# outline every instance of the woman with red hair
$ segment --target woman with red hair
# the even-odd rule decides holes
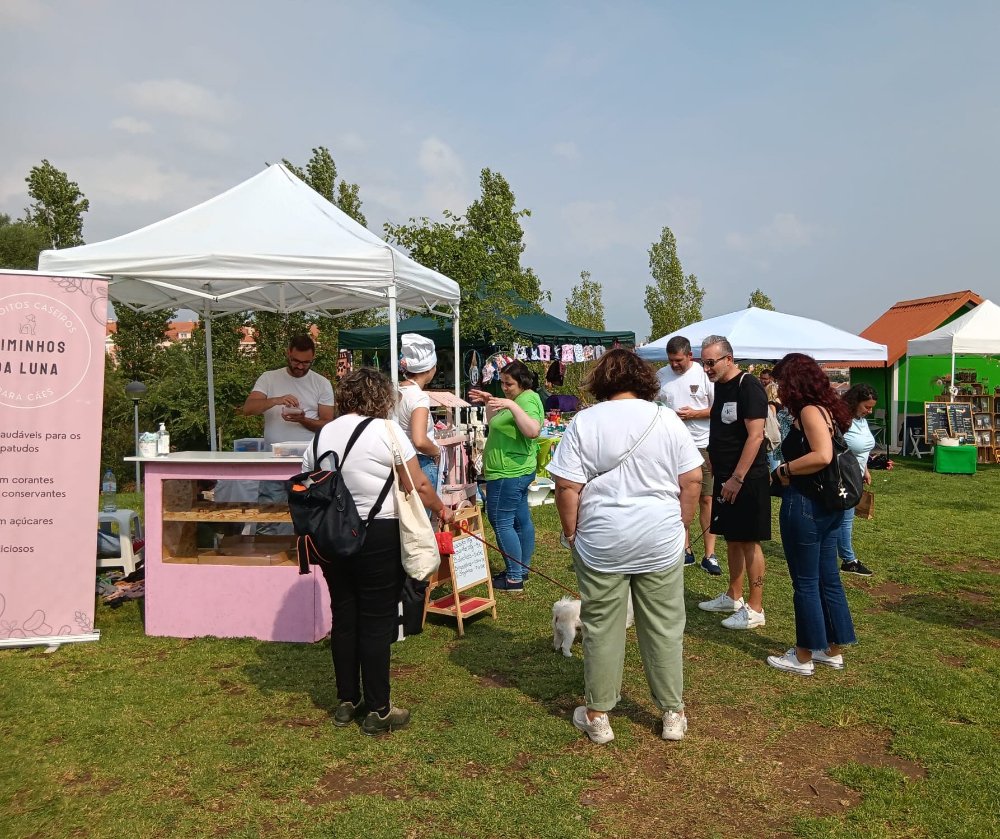
[[[827,376],[813,359],[800,353],[790,353],[778,362],[773,372],[779,383],[779,399],[793,417],[793,424],[782,444],[783,461],[774,472],[784,488],[779,517],[782,544],[792,583],[796,631],[796,645],[780,656],[768,656],[767,664],[778,669],[804,676],[813,675],[815,661],[840,670],[844,667],[842,647],[856,642],[853,623],[841,581],[837,556],[838,539],[844,516],[843,510],[829,510],[820,497],[816,475],[832,462],[834,423],[844,432],[851,426],[850,411],[833,389]]]

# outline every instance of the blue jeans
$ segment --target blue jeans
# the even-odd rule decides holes
[[[506,574],[511,581],[523,580],[530,566],[535,544],[535,529],[527,501],[528,489],[535,477],[534,473],[522,477],[487,480],[486,510],[488,519],[495,532],[500,549],[519,562],[512,562],[505,558]]]
[[[417,452],[417,459],[421,470],[431,483],[432,489],[436,491],[438,482],[439,468],[438,464],[435,459],[427,455]]]
[[[855,508],[850,508],[844,511],[843,522],[838,534],[838,555],[843,563],[850,563],[856,560],[852,545],[853,523],[855,516]]]
[[[793,486],[785,489],[782,499],[779,518],[783,548],[792,583],[797,647],[812,650],[825,650],[832,644],[842,645],[856,643],[853,623],[842,584],[837,559],[837,542],[843,520],[843,511],[829,511],[821,501],[806,497]]]

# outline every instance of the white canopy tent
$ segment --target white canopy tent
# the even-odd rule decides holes
[[[955,382],[955,355],[983,355],[1000,354],[1000,308],[990,300],[986,300],[960,317],[931,332],[907,341],[907,356],[951,355],[951,383]],[[907,364],[904,385],[904,411],[908,401],[910,364]],[[906,455],[907,439],[904,433],[902,454]]]
[[[712,335],[719,335],[728,338],[738,358],[766,360],[778,359],[790,352],[801,352],[819,361],[887,361],[887,349],[885,345],[875,343],[817,320],[751,307],[689,325],[637,349],[639,356],[651,361],[663,361],[667,359],[666,346],[671,338],[682,335],[690,341],[694,357],[699,357],[703,339]]]
[[[208,201],[136,231],[109,240],[68,249],[43,251],[39,258],[39,272],[106,274],[110,300],[138,311],[190,308],[202,313],[205,324],[208,357],[209,421],[212,450],[216,444],[214,394],[211,354],[211,320],[214,315],[249,310],[337,317],[372,308],[389,307],[392,382],[398,381],[396,310],[425,311],[452,318],[455,350],[458,357],[460,291],[457,283],[404,255],[331,204],[281,164],[274,164],[255,176]]]

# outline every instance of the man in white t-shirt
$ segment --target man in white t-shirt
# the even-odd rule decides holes
[[[661,402],[675,411],[682,421],[703,458],[702,479],[699,508],[699,520],[704,539],[704,555],[700,565],[711,575],[721,575],[721,568],[715,553],[716,536],[709,532],[712,505],[713,477],[707,452],[711,409],[714,399],[714,385],[708,378],[702,366],[694,363],[690,341],[682,336],[675,336],[666,345],[669,367],[661,368],[657,374],[661,386],[659,396]],[[692,547],[692,537],[690,527],[686,536],[684,565],[695,565],[695,557]]]
[[[329,380],[310,369],[315,359],[315,344],[307,334],[292,337],[286,352],[287,367],[264,372],[257,380],[243,407],[244,414],[250,416],[264,414],[264,437],[268,446],[281,442],[311,440],[316,432],[333,419],[334,407],[333,389]],[[274,504],[287,503],[287,491],[283,481],[260,481],[257,501],[262,504]],[[290,525],[258,526],[257,533],[288,534],[293,532]]]

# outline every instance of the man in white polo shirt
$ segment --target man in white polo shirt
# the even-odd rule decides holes
[[[666,406],[674,410],[683,421],[703,459],[699,512],[699,521],[704,537],[704,555],[700,566],[711,575],[721,575],[721,569],[715,553],[716,536],[709,532],[712,502],[713,478],[707,451],[709,436],[711,408],[714,400],[714,385],[708,378],[702,366],[694,363],[690,341],[682,336],[675,336],[666,346],[669,367],[661,368],[657,374],[661,385],[659,398]],[[684,562],[686,566],[695,564],[690,527],[686,539]]]

